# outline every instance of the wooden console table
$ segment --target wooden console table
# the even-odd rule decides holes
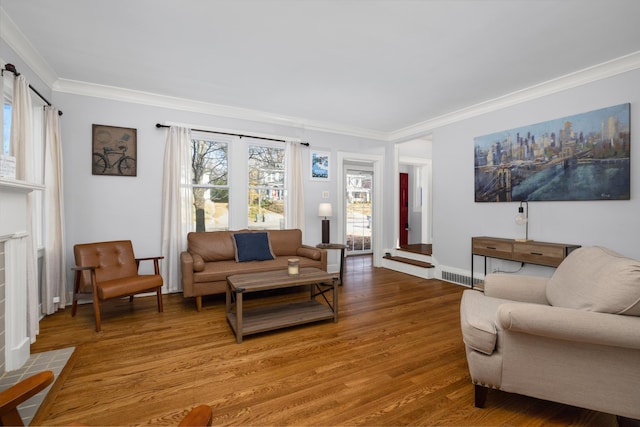
[[[484,256],[484,273],[486,277],[487,257],[533,264],[552,267],[557,267],[566,257],[570,253],[574,250],[580,247],[580,245],[557,243],[540,242],[531,240],[527,241],[520,241],[513,239],[500,238],[481,236],[483,237],[472,237],[471,266],[471,287],[474,288],[474,256]]]

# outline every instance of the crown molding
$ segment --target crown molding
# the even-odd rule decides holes
[[[293,127],[309,130],[347,135],[378,140],[387,141],[387,133],[296,117],[276,114],[255,110],[204,102],[183,98],[161,95],[153,93],[66,79],[58,79],[53,85],[53,91],[64,93],[101,98],[191,112],[271,124]]]
[[[43,58],[24,35],[10,17],[6,13],[0,5],[0,38],[4,40],[7,44],[48,87],[52,87],[54,83],[58,78],[55,72]]]
[[[480,103],[403,128],[389,133],[389,141],[399,142],[428,134],[437,128],[467,119],[539,98],[617,75],[640,68],[640,50],[633,53],[562,76],[497,98]]]
[[[388,142],[401,142],[429,134],[435,129],[443,126],[532,100],[640,68],[640,51],[635,52],[615,59],[480,103],[390,132],[373,130],[291,116],[280,115],[261,111],[204,102],[146,92],[59,78],[54,71],[0,6],[0,36],[38,77],[54,91],[79,95],[95,97],[178,110],[258,122],[350,136]]]

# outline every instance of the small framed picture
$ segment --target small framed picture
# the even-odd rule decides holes
[[[311,174],[310,178],[313,180],[318,180],[325,181],[330,179],[330,152],[323,151],[319,151],[311,150],[310,167]]]
[[[92,175],[137,176],[137,129],[93,124],[92,127]]]

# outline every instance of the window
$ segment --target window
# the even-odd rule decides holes
[[[285,218],[286,208],[286,154],[285,143],[258,141],[249,137],[244,138],[194,131],[191,138],[191,166],[190,187],[193,197],[191,211],[193,228],[197,231],[206,231],[250,229],[284,229],[286,222]],[[247,204],[238,201],[246,200]]]
[[[372,231],[371,227],[372,221],[372,193],[373,175],[372,171],[366,170],[358,170],[346,169],[346,181],[347,185],[346,192],[346,237],[347,249],[351,254],[360,253],[369,253],[371,250]]]
[[[3,106],[3,150],[2,154],[8,155],[10,150],[10,133],[11,125],[12,105],[6,101]]]
[[[274,145],[249,145],[248,150],[248,229],[283,229],[285,222],[285,197],[286,193],[285,182],[285,150],[283,145],[278,146]]]
[[[194,209],[193,214],[196,231],[205,231],[226,230],[229,226],[229,185],[228,140],[216,138],[200,138],[196,135],[192,140],[192,184]]]
[[[10,155],[10,135],[12,111],[13,80],[13,78],[8,77],[12,73],[8,73],[6,78],[4,74],[0,77],[1,81],[0,82],[0,102],[3,108],[3,116],[0,122],[0,129],[2,130],[3,144],[1,152],[0,150],[0,155]]]

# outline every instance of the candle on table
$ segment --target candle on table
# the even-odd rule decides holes
[[[288,274],[291,275],[298,275],[299,273],[299,259],[295,258],[291,258],[293,259],[288,259]]]

